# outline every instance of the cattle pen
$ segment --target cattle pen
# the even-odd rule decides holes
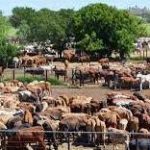
[[[22,135],[25,134],[31,135],[31,133],[35,135],[31,138],[24,140],[24,136],[17,138],[16,137],[21,129],[18,130],[1,130],[0,133],[1,142],[0,143],[0,149],[3,150],[41,150],[52,149],[50,148],[57,150],[85,150],[83,149],[90,150],[139,150],[143,150],[143,148],[147,148],[144,150],[149,150],[150,146],[150,136],[149,134],[139,133],[129,133],[125,134],[121,133],[107,132],[106,133],[102,132],[87,132],[81,131],[83,132],[59,131],[31,131],[28,133],[22,132]],[[88,139],[89,137],[93,138],[96,136],[101,136],[104,135],[107,137],[104,141],[99,141],[100,143],[97,142],[93,143]],[[41,142],[37,137],[36,139],[36,135],[42,135],[42,134],[46,135],[50,135],[48,139],[45,135],[44,138],[44,147],[41,147],[40,142]],[[51,135],[55,135],[56,140],[55,143],[51,141]],[[80,136],[80,140],[76,138]],[[57,144],[57,148],[55,147]]]

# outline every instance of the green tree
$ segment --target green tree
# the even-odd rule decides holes
[[[66,42],[69,41],[70,36],[74,36],[72,34],[72,26],[70,23],[72,19],[74,12],[72,9],[62,9],[58,11],[53,11],[45,8],[38,11],[35,11],[34,9],[26,7],[17,7],[13,9],[13,14],[10,18],[10,21],[13,26],[19,28],[19,37],[21,37],[26,38],[29,42],[32,41],[44,41],[49,40],[54,44],[55,48],[62,50],[64,47]],[[69,27],[69,31],[68,29]]]
[[[1,42],[4,38],[6,38],[9,27],[9,23],[8,22],[4,16],[3,17],[1,13],[0,16],[0,38]]]
[[[100,49],[101,49],[103,44],[102,45],[102,40],[98,39],[95,32],[91,32],[93,33],[91,35],[85,34],[85,36],[81,41],[77,43],[77,47],[78,45],[80,49],[81,48],[86,51],[96,51]]]
[[[18,51],[18,50],[16,46],[9,43],[8,44],[6,40],[3,40],[0,46],[0,65],[7,66],[9,62],[13,61],[12,60],[14,56],[15,57]]]
[[[19,27],[22,21],[25,20],[28,25],[32,24],[32,20],[34,16],[36,11],[34,9],[27,7],[15,7],[12,11],[13,15],[10,17],[10,21],[13,27]]]
[[[26,43],[29,35],[30,35],[30,27],[26,22],[24,19],[22,22],[21,20],[21,23],[17,32],[18,37],[22,40],[23,43]]]
[[[140,29],[140,25],[141,23],[138,18],[129,14],[127,11],[119,10],[113,7],[110,7],[104,4],[94,4],[84,7],[77,12],[76,13],[73,18],[73,27],[76,40],[77,43],[81,43],[79,49],[85,48],[83,49],[89,51],[94,51],[95,49],[99,50],[100,54],[104,49],[108,49],[105,52],[111,54],[113,49],[120,53],[121,58],[122,57],[126,54],[129,54],[131,50],[132,52],[133,46],[133,42],[139,35],[141,30]]]
[[[17,50],[17,48],[9,43],[8,42],[6,39],[7,37],[7,35],[10,25],[5,17],[1,14],[0,17],[0,65],[4,65],[3,66],[7,64],[16,54]]]

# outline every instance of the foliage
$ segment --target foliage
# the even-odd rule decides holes
[[[8,63],[12,61],[13,57],[15,57],[18,51],[17,47],[9,43],[8,44],[6,40],[2,40],[4,41],[1,41],[0,48],[0,65],[6,66],[7,64]]]
[[[134,16],[128,13],[128,11],[123,10],[119,10],[113,7],[110,7],[104,4],[94,4],[81,8],[78,12],[71,9],[62,9],[58,11],[53,11],[45,8],[38,11],[33,10],[35,9],[24,7],[17,7],[13,9],[13,15],[10,17],[10,21],[13,26],[19,28],[18,36],[25,41],[29,42],[33,41],[42,42],[49,40],[54,44],[54,48],[62,51],[65,47],[66,43],[71,42],[71,37],[75,37],[76,47],[79,49],[84,50],[88,52],[92,52],[92,53],[96,51],[102,54],[110,56],[113,51],[119,52],[121,57],[125,55],[129,55],[133,48],[133,42],[140,36],[146,35],[145,27],[142,25],[143,21],[137,17]]]
[[[1,13],[0,16],[0,43],[2,41],[6,38],[8,30],[9,30],[9,23],[5,17],[4,16],[3,17]]]
[[[150,23],[143,23],[142,26],[143,29],[144,27],[145,31],[144,33],[143,31],[143,36],[150,36]]]
[[[12,45],[9,43],[8,43],[6,39],[10,26],[7,20],[4,16],[0,15],[0,65],[6,66],[7,63],[12,60],[12,58],[16,55],[17,51],[17,48],[13,45]]]
[[[17,33],[17,34],[19,37],[23,42],[24,44],[27,40],[28,36],[30,33],[30,28],[28,24],[27,24],[25,20],[22,20],[18,30]]]
[[[7,35],[8,39],[10,37],[17,37],[17,35],[18,29],[15,28],[10,25]]]
[[[17,7],[13,9],[13,14],[10,18],[10,20],[13,26],[19,28],[19,37],[24,37],[28,42],[33,41],[40,41],[38,42],[49,40],[55,45],[55,48],[59,49],[63,49],[66,42],[67,42],[69,34],[70,35],[71,34],[68,29],[69,22],[74,11],[70,9],[64,10],[66,9],[63,9],[59,11],[53,11],[45,8],[38,11],[36,11],[33,9],[31,8]]]
[[[141,23],[139,19],[134,16],[130,15],[127,11],[119,10],[115,9],[117,8],[110,7],[104,4],[93,4],[95,5],[90,5],[83,8],[78,11],[74,16],[73,21],[74,31],[76,39],[76,42],[79,43],[79,48],[83,48],[88,51],[93,51],[97,49],[102,53],[102,49],[109,49],[109,54],[111,54],[112,50],[119,52],[121,56],[128,54],[132,51],[133,47],[133,43],[136,38],[142,33],[138,32],[141,31],[140,26]]]
[[[85,37],[80,41],[79,41],[77,45],[80,46],[78,47],[86,51],[91,51],[89,50],[93,51],[97,51],[97,50],[102,48],[102,40],[98,39],[95,32],[92,32],[91,35],[85,34]]]
[[[12,11],[13,15],[10,17],[10,21],[13,27],[19,27],[22,21],[24,20],[28,23],[26,24],[32,24],[32,20],[33,22],[32,18],[33,18],[35,14],[35,10],[31,8],[27,7],[15,7]]]

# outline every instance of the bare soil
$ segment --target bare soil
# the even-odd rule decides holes
[[[86,86],[79,88],[70,88],[62,86],[63,87],[53,87],[53,94],[54,96],[58,96],[64,94],[69,95],[67,96],[83,95],[93,97],[95,99],[104,99],[106,98],[106,94],[110,92],[114,92],[114,91],[130,94],[131,94],[135,91],[127,90],[113,90],[106,88],[108,87],[104,87],[101,85],[96,85],[94,86]],[[150,89],[146,90],[144,90],[140,92],[147,96],[150,97]]]

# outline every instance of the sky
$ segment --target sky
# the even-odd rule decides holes
[[[82,7],[92,3],[104,3],[112,6],[116,6],[118,8],[127,8],[132,6],[136,6],[136,5],[140,7],[144,7],[145,6],[150,8],[150,0],[0,0],[0,10],[2,10],[3,14],[6,15],[11,15],[11,12],[14,7],[19,6],[24,6],[31,7],[38,10],[39,9],[44,8],[48,8],[54,10],[58,10],[62,8],[71,8],[76,10],[81,8]]]

